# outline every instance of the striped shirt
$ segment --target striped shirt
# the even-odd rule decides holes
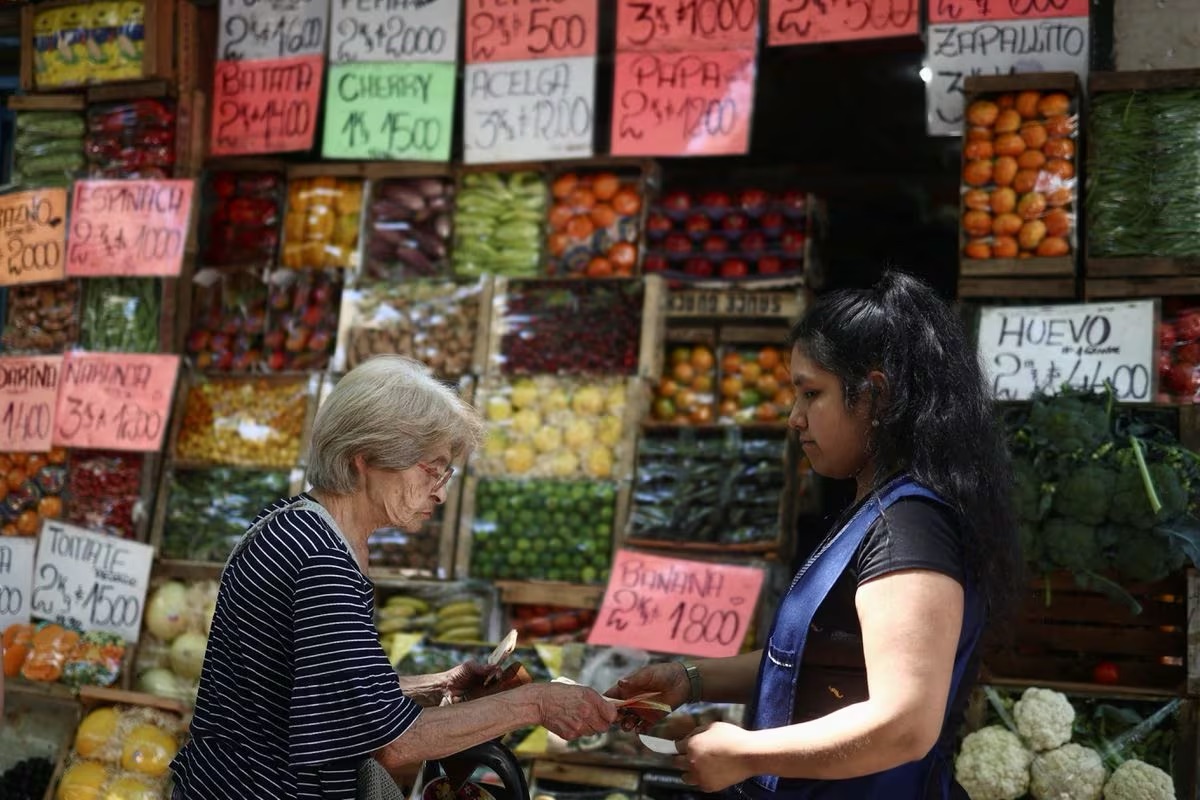
[[[420,707],[402,694],[397,677],[379,643],[374,621],[373,584],[363,575],[340,533],[315,511],[294,509],[277,514],[230,562],[223,575],[203,669],[190,740],[171,765],[176,783],[175,800],[239,800],[275,798],[354,799],[358,770],[366,757],[404,733],[420,714]],[[261,516],[308,496],[304,495],[272,504]]]

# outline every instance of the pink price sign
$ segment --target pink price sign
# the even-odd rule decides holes
[[[217,62],[214,75],[210,156],[227,156],[311,150],[319,114],[322,79],[325,62],[323,54],[278,59]]]
[[[919,34],[919,17],[917,0],[772,0],[768,24],[768,45],[782,46],[897,37]],[[942,0],[950,2],[960,2],[963,0]]]
[[[560,0],[556,3],[525,5],[509,0],[466,0],[466,63],[480,63],[591,56],[596,54],[598,24],[596,0]]]
[[[668,558],[622,550],[617,553],[604,599],[588,640],[589,644],[632,647],[655,652],[706,657],[732,656],[739,652],[752,622],[764,579],[764,571],[754,568]]]
[[[152,452],[161,449],[174,391],[180,359],[175,355],[155,355],[73,352],[66,355],[58,394],[53,443],[60,447]]]
[[[1089,0],[926,0],[930,23],[961,23],[1068,17],[1089,17]]]
[[[658,0],[652,3],[641,0],[617,0],[617,51],[654,52],[704,49],[731,50],[756,47],[761,0]]]
[[[745,154],[748,150],[755,88],[756,52],[753,48],[744,50],[655,53],[618,52],[615,57],[614,102],[611,153],[620,156],[676,156]]]
[[[45,452],[51,449],[56,402],[63,362],[63,356],[40,356],[36,357],[0,357],[0,452]]]
[[[175,277],[179,275],[187,241],[194,189],[194,180],[86,180],[75,182],[67,249],[67,275],[74,277],[120,276]]]

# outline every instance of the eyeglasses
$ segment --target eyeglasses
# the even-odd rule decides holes
[[[446,486],[455,474],[455,470],[453,466],[448,467],[443,473],[434,468],[423,463],[417,463],[417,466],[436,481],[432,489],[435,492]]]

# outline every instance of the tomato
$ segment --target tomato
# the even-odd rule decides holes
[[[1120,679],[1119,669],[1117,665],[1111,662],[1100,662],[1094,667],[1093,674],[1093,682],[1104,685],[1114,685],[1118,683]]]
[[[1174,326],[1168,323],[1160,323],[1158,330],[1159,336],[1159,348],[1168,349],[1174,346],[1176,342],[1177,333]]]
[[[1191,342],[1200,339],[1200,312],[1193,311],[1182,314],[1175,324],[1178,341],[1182,343]]]

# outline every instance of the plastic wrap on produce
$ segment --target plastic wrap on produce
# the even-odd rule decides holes
[[[625,280],[596,283],[564,283],[560,281],[510,281],[504,294],[498,294],[494,302],[501,338],[497,357],[499,369],[506,375],[558,374],[563,375],[633,375],[637,373],[645,287],[640,280]]]
[[[1163,302],[1162,317],[1159,327],[1159,402],[1191,404],[1200,402],[1200,297],[1184,298],[1165,298]]]
[[[1200,135],[1200,89],[1179,89],[1149,92],[1116,92],[1095,94],[1089,110],[1089,149],[1087,197],[1089,256],[1110,258],[1153,256],[1182,258],[1200,256],[1200,185],[1195,176],[1200,173],[1200,153],[1194,145]]]
[[[744,188],[737,191],[672,189],[666,192],[650,211],[646,221],[647,254],[642,263],[643,273],[665,273],[673,277],[695,280],[718,278],[726,280],[763,279],[797,276],[803,272],[809,227],[808,194],[797,190],[770,191],[760,188]]]
[[[61,353],[76,346],[79,336],[80,302],[83,284],[78,279],[57,282],[12,286],[7,289],[6,323],[1,341],[6,352],[12,354],[52,354]]]
[[[472,462],[476,473],[487,476],[617,479],[630,477],[620,473],[629,443],[627,434],[633,423],[630,419],[631,390],[625,380],[616,378],[572,379],[547,376],[538,376],[506,382],[494,378],[481,385],[478,404],[483,410],[490,426],[487,440]]]
[[[178,579],[161,579],[150,590],[143,619],[144,631],[140,640],[134,669],[136,690],[194,705],[202,665],[217,599],[218,585],[215,580],[186,581]]]
[[[286,179],[278,172],[229,171],[223,170],[209,174],[204,184],[201,250],[202,263],[206,266],[271,266],[275,264],[279,249]]]
[[[450,277],[449,251],[453,226],[454,182],[447,178],[425,177],[406,179],[387,179],[373,183],[365,245],[364,282],[380,281],[389,283],[417,278]]]
[[[4,673],[7,678],[19,677],[38,683],[61,683],[74,689],[84,685],[109,686],[115,683],[119,677],[126,650],[125,642],[118,636],[109,633],[93,632],[82,633],[53,623],[13,624],[4,631]]]
[[[3,477],[6,491],[0,501],[0,536],[37,536],[45,519],[62,519],[64,509],[63,494],[68,482],[67,452],[59,447],[47,453],[0,453],[0,473]]]
[[[638,264],[643,200],[640,176],[602,171],[570,171],[558,175],[551,184],[552,201],[548,214],[548,274],[552,276],[627,277],[634,275]]]
[[[140,800],[167,800],[170,779],[169,766],[182,744],[186,729],[178,715],[149,706],[99,706],[85,714],[76,731],[73,750],[68,756],[58,786],[58,797],[67,800],[88,797],[136,797]]]
[[[356,269],[358,265],[358,248],[363,200],[362,180],[322,176],[320,177],[294,179],[289,182],[287,207],[284,224],[282,264],[291,269]]]
[[[1078,212],[1077,171],[1078,120],[1077,99],[1062,91],[1029,91],[977,97],[966,109],[966,130],[963,143],[963,256],[971,260],[1048,258],[1070,257],[1077,249],[1076,216]]]
[[[192,323],[185,344],[186,352],[196,368],[204,372],[246,373],[255,371],[262,367],[267,314],[268,288],[262,272],[256,269],[225,269],[203,268],[194,275],[192,283],[191,313]]]
[[[176,118],[174,104],[169,101],[144,99],[127,103],[93,106],[88,111],[88,131],[85,147],[90,177],[112,179],[165,179],[173,176],[176,159]]]
[[[166,484],[167,506],[161,549],[163,557],[172,559],[223,563],[248,527],[263,509],[278,500],[291,495],[292,484],[290,472],[224,468],[174,470]]]
[[[597,583],[607,580],[612,553],[613,518],[615,513],[616,484],[604,481],[524,480],[485,478],[477,482],[471,532],[470,573],[473,578],[565,581],[575,583]]]
[[[106,0],[101,2],[82,3],[38,9],[33,18],[33,80],[40,90],[128,80],[143,77],[143,60],[145,33],[145,3],[141,0]]]
[[[273,272],[269,280],[267,331],[264,338],[264,351],[267,369],[274,372],[323,370],[328,366],[337,338],[339,311],[343,286],[342,272],[338,270],[306,270],[302,272],[284,269]]]
[[[444,282],[413,282],[395,285],[377,285],[345,292],[343,306],[343,341],[334,363],[348,371],[377,354],[398,354],[412,357],[428,365],[439,378],[455,382],[471,373],[486,282],[482,280],[467,285]]]
[[[61,111],[40,111],[36,112],[21,112],[16,115],[12,182],[16,188],[68,187],[72,180],[85,168],[84,139],[86,124],[82,113]]]
[[[185,462],[287,469],[299,463],[302,440],[313,390],[308,379],[288,380],[216,378],[209,380],[199,380],[190,386],[182,410],[183,418],[175,448],[175,457]]]
[[[455,203],[453,265],[456,276],[471,278],[490,273],[511,277],[533,277],[539,274],[541,263],[542,226],[545,221],[547,189],[543,176],[533,172],[498,173],[490,172],[469,172],[462,177],[462,186]]]
[[[640,444],[629,530],[629,538],[693,544],[732,545],[773,543],[781,537],[779,498],[786,485],[784,461],[785,440],[783,436],[757,437],[745,436],[737,429],[729,429],[720,436],[701,438],[686,430],[670,437],[654,436],[644,438]]]
[[[157,279],[112,277],[89,279],[85,284],[81,333],[81,345],[85,350],[138,353],[154,353],[159,351],[159,328],[161,323],[162,285]]]
[[[66,499],[66,515],[69,522],[94,530],[131,539],[137,535],[137,522],[146,514],[141,498],[144,458],[140,453],[93,451],[71,451],[69,459]]]

